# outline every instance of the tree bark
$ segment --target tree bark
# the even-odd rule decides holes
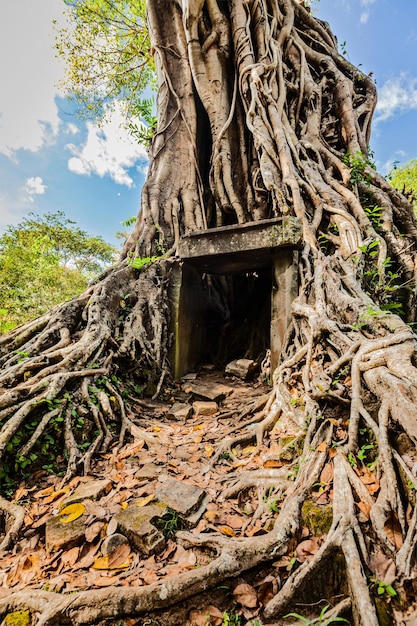
[[[112,385],[120,392],[128,379],[140,379],[149,363],[158,373],[155,385],[169,375],[167,281],[180,238],[189,232],[292,214],[302,221],[304,242],[299,267],[299,292],[267,407],[254,435],[259,443],[268,428],[291,433],[304,443],[300,456],[293,454],[294,482],[277,472],[275,499],[282,499],[280,513],[270,534],[244,541],[214,537],[183,537],[183,541],[216,544],[219,556],[210,564],[159,587],[84,593],[66,598],[33,593],[0,600],[1,612],[24,606],[41,612],[40,623],[89,623],[112,616],[136,615],[177,601],[259,564],[284,554],[301,525],[301,509],[327,463],[333,465],[333,524],[319,553],[290,576],[264,611],[264,620],[275,620],[287,612],[300,589],[323,567],[333,567],[330,555],[341,554],[346,565],[347,599],[355,626],[379,624],[369,585],[373,575],[371,553],[380,552],[395,562],[395,588],[404,608],[411,602],[407,589],[415,577],[417,397],[416,342],[416,222],[411,204],[375,171],[368,154],[371,120],[376,102],[375,83],[338,53],[337,43],[327,24],[315,18],[301,0],[148,0],[149,26],[159,79],[157,132],[150,150],[151,160],[137,225],[124,250],[120,262],[79,297],[1,338],[0,454],[5,458],[11,438],[29,418],[42,419],[60,398],[62,411],[82,403],[101,427],[89,454],[81,453],[74,438],[65,437],[69,460],[67,478],[77,471],[87,471],[95,453],[110,445],[106,407],[92,403],[89,382],[116,372],[119,378]],[[112,417],[120,422],[120,439],[133,430],[119,393]],[[370,495],[360,478],[369,463],[381,488]],[[162,258],[138,272],[131,260],[157,255]],[[402,548],[397,549],[387,528],[394,518],[400,530]],[[258,481],[256,472],[230,487],[234,493]],[[369,507],[369,521],[360,517],[360,503]],[[405,454],[398,442],[405,437],[409,445]],[[72,401],[64,394],[71,387]]]

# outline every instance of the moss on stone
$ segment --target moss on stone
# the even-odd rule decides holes
[[[9,626],[30,626],[31,622],[31,613],[27,610],[19,610],[8,614],[5,618],[3,624]]]
[[[306,500],[303,505],[301,511],[301,518],[303,522],[308,528],[313,536],[321,536],[327,534],[331,527],[333,516],[333,509],[332,505],[317,505],[311,500]]]

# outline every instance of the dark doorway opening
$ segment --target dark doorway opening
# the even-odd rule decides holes
[[[206,341],[203,357],[205,361],[212,362],[217,366],[223,367],[232,360],[240,358],[252,359],[259,362],[263,359],[267,350],[270,346],[272,267],[268,266],[256,269],[225,274],[204,274],[203,279],[207,296]]]

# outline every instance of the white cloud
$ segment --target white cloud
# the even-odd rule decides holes
[[[371,14],[371,7],[379,0],[360,0],[360,4],[363,9],[365,9],[361,12],[360,17],[360,23],[365,25],[368,21]]]
[[[75,135],[79,133],[79,129],[76,125],[72,123],[68,123],[65,128],[64,132],[67,134],[70,134]]]
[[[70,143],[66,146],[74,156],[68,162],[68,168],[76,174],[85,175],[96,174],[101,177],[108,176],[113,179],[116,183],[130,187],[134,186],[134,181],[129,174],[128,169],[141,159],[147,159],[147,154],[145,148],[141,146],[132,138],[124,127],[125,118],[122,105],[118,104],[115,109],[105,118],[103,123],[99,126],[88,121],[87,125],[88,135],[85,143],[81,148]]]
[[[379,98],[376,110],[375,123],[388,120],[396,115],[412,110],[417,110],[417,78],[412,78],[402,72],[399,76],[389,79],[379,90]]]
[[[26,180],[25,186],[24,188],[26,192],[30,195],[41,195],[45,193],[47,188],[43,181],[42,177],[36,176],[38,177],[32,177]]]
[[[8,193],[0,190],[0,233],[5,230],[7,226],[14,224],[18,224],[19,222],[27,212],[27,202],[28,198],[26,195],[26,200],[21,199],[23,201],[16,204],[15,197]],[[21,194],[23,190],[19,189],[19,194]]]
[[[52,20],[62,21],[63,0],[42,0],[38,2],[31,0],[15,0],[1,3],[0,16],[0,58],[2,85],[0,96],[0,152],[15,160],[15,151],[22,149],[36,152],[46,143],[53,141],[58,132],[59,124],[58,111],[54,99],[57,94],[56,85],[62,75],[62,69],[52,50],[54,39]]]

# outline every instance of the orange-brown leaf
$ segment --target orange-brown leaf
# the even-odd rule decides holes
[[[364,502],[360,501],[357,505],[361,512],[366,518],[368,520],[370,519],[370,515],[371,507],[370,505]]]
[[[223,620],[223,616],[220,610],[213,606],[209,605],[204,607],[201,609],[195,609],[190,611],[189,618],[191,623],[196,626],[221,626]]]
[[[332,463],[326,463],[320,475],[320,483],[324,484],[328,484],[329,483],[333,480],[334,472],[334,468]]]
[[[258,604],[258,600],[256,590],[250,585],[246,583],[241,583],[234,588],[233,595],[234,599],[240,604],[244,607],[249,608],[255,608]]]
[[[228,526],[224,525],[219,527],[219,531],[223,534],[227,536],[234,537],[235,535],[235,531],[231,528]]]
[[[119,544],[108,556],[108,561],[109,569],[116,569],[130,565],[128,562],[128,558],[131,552],[130,545],[126,543],[124,544]],[[128,563],[128,565],[125,564]]]
[[[403,539],[401,529],[399,522],[398,517],[394,512],[390,511],[387,517],[387,519],[384,525],[384,529],[388,539],[394,545],[397,550],[403,545]]]
[[[277,459],[268,459],[263,463],[263,467],[267,469],[270,469],[283,467],[284,463],[281,460]]]
[[[302,541],[298,546],[295,551],[298,561],[302,562],[307,561],[311,561],[316,553],[317,553],[319,549],[319,545],[317,539],[313,538]]]
[[[100,534],[105,525],[105,521],[97,520],[88,526],[85,530],[85,537],[87,542],[92,543],[96,537]]]

